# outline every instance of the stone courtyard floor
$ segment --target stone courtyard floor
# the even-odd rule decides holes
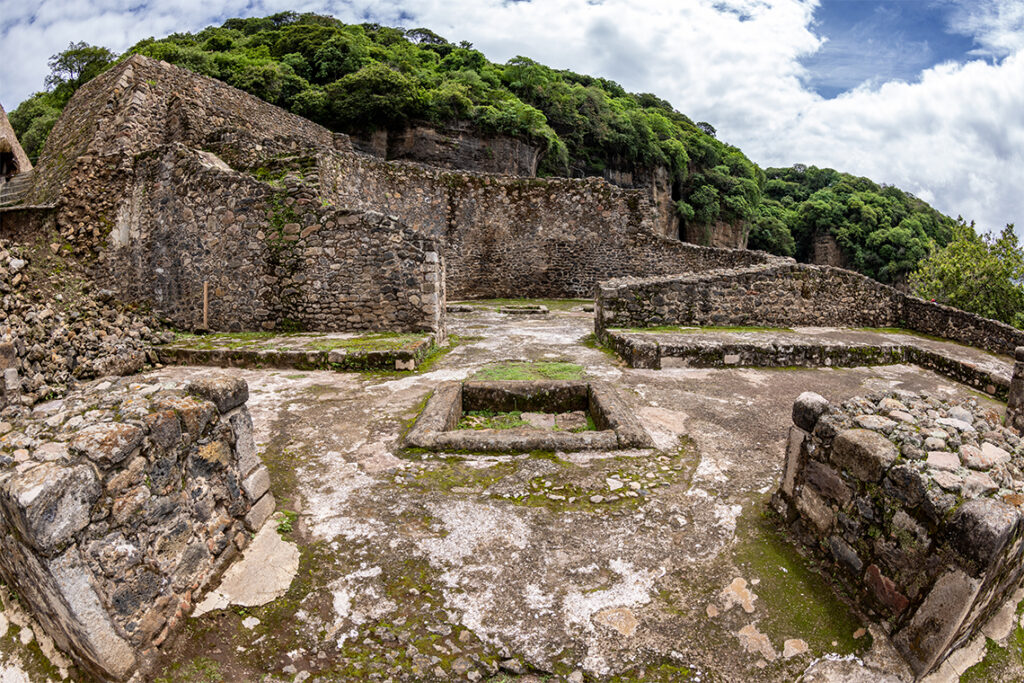
[[[281,536],[300,551],[297,573],[283,596],[261,607],[229,606],[190,620],[158,667],[158,681],[508,680],[634,681],[910,681],[877,625],[860,621],[779,532],[767,503],[778,483],[793,399],[809,389],[833,400],[894,388],[976,398],[1002,410],[1004,406],[934,373],[907,365],[835,369],[631,369],[589,341],[594,315],[567,306],[543,316],[503,315],[488,307],[448,316],[454,347],[416,373],[223,369],[247,379],[259,451],[271,471]],[[658,447],[654,450],[485,456],[402,451],[400,439],[438,382],[465,378],[504,361],[579,364],[588,379],[607,380],[628,398]],[[990,634],[1007,648],[991,643],[987,660],[969,672],[968,680],[1022,680],[1020,647],[1024,634],[1012,609]],[[0,682],[59,679],[5,615],[0,623]],[[934,680],[954,680],[986,651],[982,640]],[[210,372],[210,368],[166,367],[149,375],[174,382]]]

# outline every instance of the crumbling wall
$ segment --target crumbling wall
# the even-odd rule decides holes
[[[4,437],[0,457],[0,573],[58,645],[99,680],[124,680],[147,661],[191,610],[194,597],[246,546],[250,534],[262,525],[275,508],[267,471],[256,454],[250,417],[245,405],[249,392],[244,380],[211,378],[190,383],[184,391],[164,388],[160,383],[101,382],[11,420],[11,431]]]
[[[188,329],[202,326],[206,283],[207,327],[218,330],[277,329],[288,325],[307,330],[362,330],[431,331],[444,338],[444,265],[434,241],[379,213],[342,210],[324,205],[315,187],[298,179],[272,184],[232,170],[214,155],[174,144],[137,158],[113,216],[113,222],[94,267],[96,280],[126,300],[145,301],[175,326]],[[85,178],[75,183],[88,188]]]
[[[774,503],[795,536],[824,561],[860,607],[888,623],[895,646],[920,678],[936,668],[952,650],[969,640],[1014,593],[1024,576],[1024,527],[1020,507],[1024,502],[1024,447],[1016,434],[1000,425],[1000,415],[972,400],[953,404],[923,394],[895,393],[852,399],[837,407],[816,394],[803,393],[794,405],[782,482]]]
[[[238,147],[265,155],[334,146],[334,134],[322,126],[273,106],[226,84],[162,62],[138,55],[134,55],[82,86],[71,99],[48,137],[36,168],[36,181],[30,203],[45,204],[57,201],[80,156],[98,157],[122,154],[132,156],[171,142],[178,142],[200,148],[216,140],[249,140],[259,144],[261,151],[242,144]]]

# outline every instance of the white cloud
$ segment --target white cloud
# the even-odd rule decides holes
[[[932,67],[913,82],[875,83],[826,101],[805,86],[800,58],[815,52],[823,43],[812,22],[816,0],[648,0],[535,0],[526,3],[503,0],[305,0],[297,4],[283,0],[228,0],[215,6],[195,0],[171,0],[143,8],[124,0],[46,0],[32,9],[19,0],[0,0],[0,36],[7,54],[21,57],[0,62],[0,99],[11,106],[42,84],[48,56],[77,39],[122,50],[144,37],[197,29],[231,16],[261,16],[286,9],[321,11],[348,21],[376,20],[383,24],[427,27],[452,40],[468,40],[499,63],[521,53],[548,65],[615,79],[630,90],[654,92],[694,119],[712,122],[721,138],[737,145],[761,165],[787,165],[798,162],[832,167],[899,186],[921,196],[946,213],[977,219],[982,226],[996,228],[1009,221],[1024,223],[1024,52],[1024,6],[1016,2],[935,0],[951,8],[950,19],[956,31],[972,36],[986,60]]]

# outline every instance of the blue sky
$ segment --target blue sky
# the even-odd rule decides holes
[[[468,40],[495,62],[524,54],[552,66],[612,78],[631,91],[654,92],[694,119],[713,123],[721,139],[737,145],[763,167],[801,163],[828,166],[904,188],[949,214],[977,220],[983,229],[997,229],[1007,222],[1024,223],[1024,0],[480,0],[160,0],[0,0],[0,39],[6,50],[0,65],[0,100],[9,110],[43,84],[47,58],[78,39],[122,51],[142,38],[198,29],[234,16],[264,16],[281,10],[316,11],[350,22],[373,21],[388,25],[425,26],[454,41]]]
[[[919,0],[826,0],[814,12],[813,30],[827,40],[820,49],[802,59],[801,64],[809,70],[805,83],[822,97],[831,98],[865,83],[879,84],[892,80],[915,81],[922,71],[943,62],[967,60],[976,46],[972,36],[956,33],[951,15],[955,8],[949,4]]]

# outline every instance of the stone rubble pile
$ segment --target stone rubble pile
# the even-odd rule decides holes
[[[41,400],[62,395],[78,380],[99,376],[130,374],[157,360],[151,345],[173,339],[173,333],[160,330],[157,322],[152,318],[129,311],[113,302],[103,291],[93,291],[85,281],[82,293],[72,301],[60,294],[44,294],[33,280],[29,260],[5,242],[0,240],[0,405],[15,404],[30,406]]]
[[[1003,426],[998,412],[973,400],[946,401],[924,394],[899,391],[850,399],[837,407],[810,391],[800,396],[794,406],[782,485],[773,502],[797,538],[823,560],[861,609],[884,620],[897,648],[919,677],[934,669],[952,650],[972,637],[1017,588],[1024,573],[1024,515],[1024,443],[1016,432]]]

